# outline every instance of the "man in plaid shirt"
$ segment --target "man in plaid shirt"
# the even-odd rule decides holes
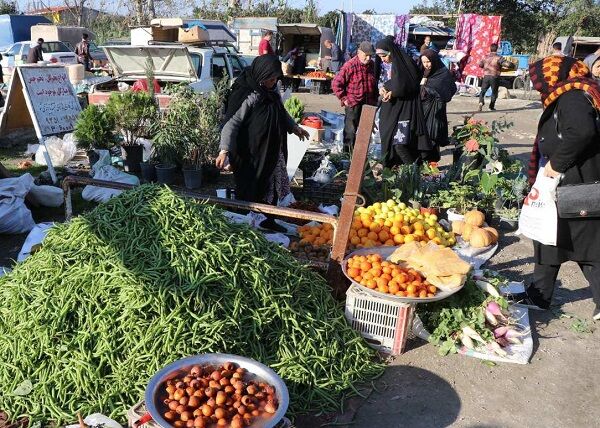
[[[363,105],[377,105],[377,97],[375,71],[375,66],[372,59],[375,54],[372,44],[368,42],[362,42],[358,49],[357,55],[343,65],[340,71],[332,81],[332,88],[334,93],[340,100],[345,109],[344,146],[344,150],[348,151],[353,148],[356,134]]]

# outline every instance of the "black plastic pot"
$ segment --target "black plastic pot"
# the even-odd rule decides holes
[[[191,190],[200,188],[202,185],[202,181],[203,173],[202,168],[183,168],[183,172],[185,187]]]
[[[501,217],[500,216],[499,223],[499,228],[506,231],[513,231],[517,230],[518,226],[518,219],[509,219]]]
[[[201,168],[202,172],[202,178],[204,182],[214,182],[218,180],[220,176],[220,171],[214,164],[210,164],[206,163],[208,164],[203,164]]]
[[[93,148],[92,150],[88,150],[86,153],[88,158],[90,168],[97,162],[99,161],[100,157],[100,156]]]
[[[176,178],[177,167],[172,165],[167,165],[159,164],[155,166],[157,181],[161,184],[166,184],[168,185],[173,184]]]
[[[140,165],[142,180],[142,181],[147,183],[156,181],[156,164],[148,162],[141,162]]]
[[[121,146],[123,160],[124,162],[124,168],[126,172],[140,173],[140,164],[143,160],[143,145],[133,144],[135,145],[127,145]]]

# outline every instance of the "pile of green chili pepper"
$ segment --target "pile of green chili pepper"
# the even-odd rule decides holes
[[[147,185],[130,191],[65,224],[55,226],[48,234],[41,249],[0,280],[0,409],[8,413],[11,420],[27,415],[31,421],[63,423],[74,421],[76,413],[100,412],[122,420],[127,409],[140,400],[151,376],[166,364],[186,356],[211,352],[224,352],[250,357],[271,366],[285,381],[291,393],[291,413],[339,409],[343,395],[353,392],[353,384],[375,378],[384,370],[362,338],[348,326],[338,303],[332,298],[325,280],[299,263],[286,251],[266,241],[261,234],[246,226],[228,223],[218,208],[180,197],[168,189]]]

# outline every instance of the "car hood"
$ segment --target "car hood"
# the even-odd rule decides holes
[[[113,69],[116,78],[142,79],[146,77],[148,64],[152,64],[155,79],[167,81],[190,81],[198,79],[192,60],[186,47],[180,46],[104,46],[103,49]]]

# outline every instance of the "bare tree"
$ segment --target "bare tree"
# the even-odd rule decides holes
[[[65,5],[73,16],[77,26],[84,26],[85,22],[85,5],[88,0],[64,0]]]

